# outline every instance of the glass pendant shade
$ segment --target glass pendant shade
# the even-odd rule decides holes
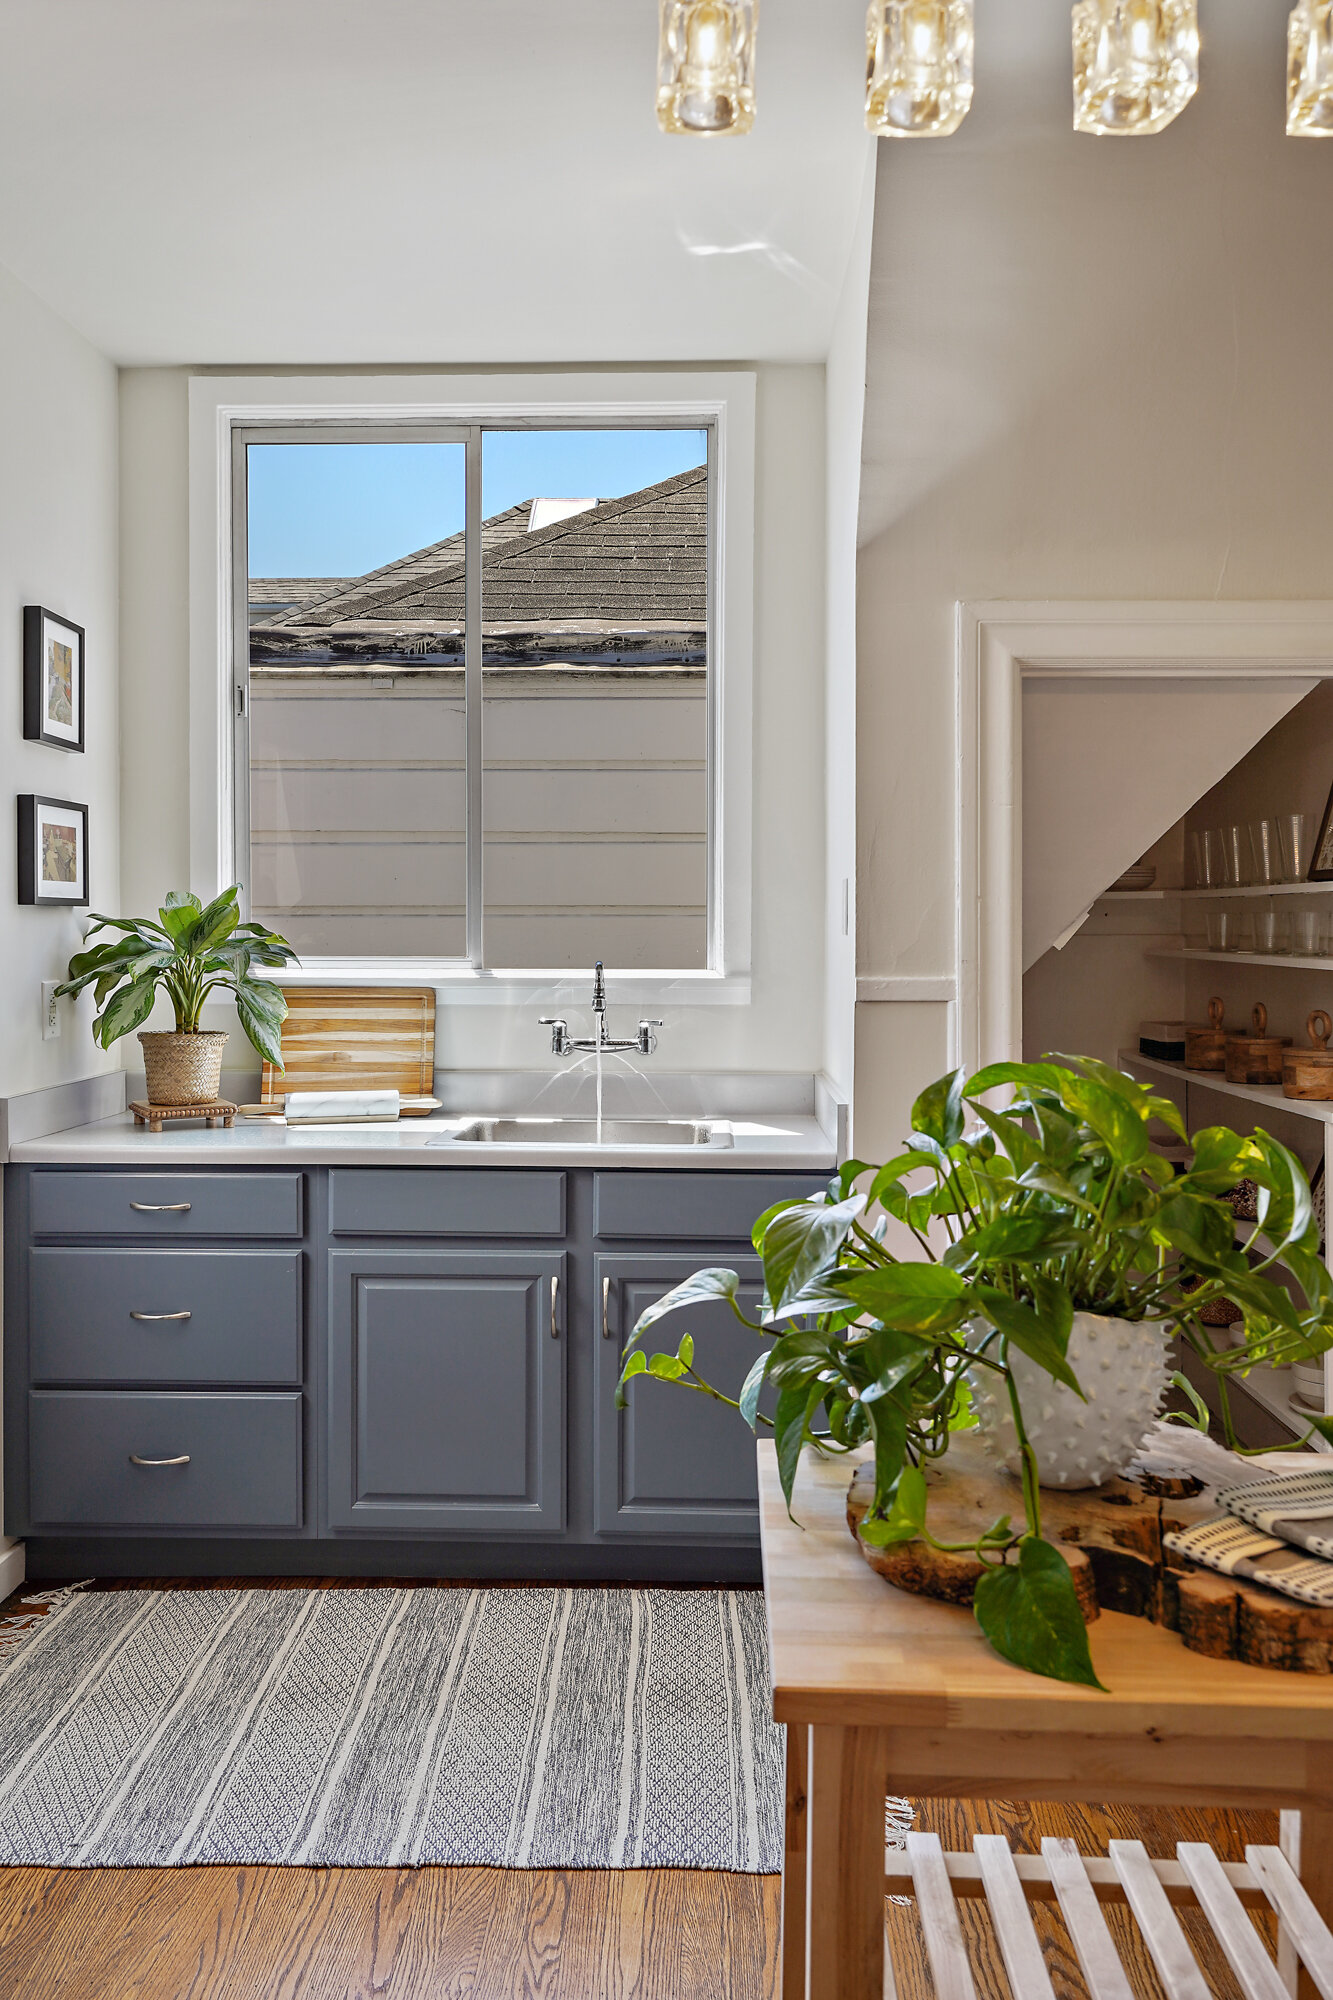
[[[1155,135],[1176,118],[1196,92],[1199,73],[1199,40],[1197,0],[1079,0],[1073,10],[1074,130],[1101,136]]]
[[[867,21],[867,74],[866,123],[871,132],[885,137],[945,136],[957,130],[972,103],[974,29],[973,0],[871,0]]]
[[[1292,136],[1333,137],[1333,0],[1299,0],[1288,22],[1288,50],[1287,133]]]
[[[754,55],[758,0],[661,0],[657,108],[659,125],[665,133],[710,135],[749,132],[755,118]]]

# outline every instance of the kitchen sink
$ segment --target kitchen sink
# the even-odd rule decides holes
[[[448,1137],[428,1142],[433,1146],[451,1146],[459,1144],[505,1144],[528,1147],[697,1147],[729,1148],[734,1144],[730,1126],[725,1120],[644,1120],[604,1119],[574,1117],[479,1118],[468,1121]]]

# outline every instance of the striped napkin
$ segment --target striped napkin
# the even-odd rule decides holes
[[[1244,1576],[1303,1602],[1333,1608],[1333,1467],[1327,1470],[1307,1470],[1293,1475],[1263,1478],[1219,1489],[1216,1498],[1226,1513],[1162,1537],[1169,1551],[1222,1573]]]
[[[1308,1554],[1228,1513],[1180,1530],[1169,1530],[1163,1534],[1163,1546],[1171,1553],[1218,1572],[1243,1577],[1302,1602],[1333,1609],[1333,1562]]]
[[[1274,1536],[1318,1556],[1333,1559],[1333,1466],[1326,1471],[1309,1471],[1219,1489],[1217,1501],[1226,1511],[1270,1536]]]

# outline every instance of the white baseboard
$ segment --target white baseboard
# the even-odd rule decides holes
[[[19,1542],[0,1552],[0,1603],[26,1580],[26,1547],[23,1542]]]

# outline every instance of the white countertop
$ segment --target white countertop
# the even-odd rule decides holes
[[[733,1145],[602,1146],[570,1144],[438,1143],[472,1119],[443,1114],[372,1127],[295,1127],[238,1119],[233,1128],[209,1130],[201,1123],[169,1125],[158,1135],[135,1125],[129,1112],[14,1144],[9,1157],[16,1163],[77,1166],[190,1167],[370,1166],[391,1164],[435,1168],[470,1166],[623,1167],[693,1171],[808,1170],[817,1177],[829,1174],[835,1166],[835,1146],[812,1115],[767,1112],[728,1117]]]

